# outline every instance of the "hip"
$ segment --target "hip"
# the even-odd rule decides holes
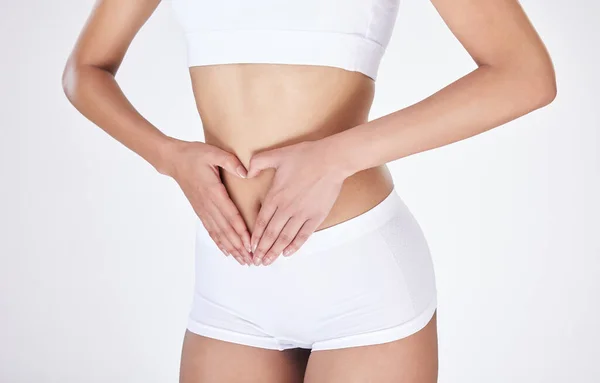
[[[392,334],[385,332],[381,333],[384,338],[405,336],[423,326],[435,310],[437,292],[433,265],[426,239],[418,223],[394,188],[384,199],[366,212],[336,225],[315,232],[296,253],[288,257],[279,257],[270,266],[248,267],[239,265],[233,258],[223,256],[199,223],[196,240],[196,276],[194,301],[190,315],[191,326],[196,332],[206,330],[209,336],[214,328],[228,329],[231,334],[245,334],[245,337],[294,340],[293,345],[305,347],[333,347],[334,343],[322,343],[327,339],[338,339],[345,345],[358,345],[375,339],[353,338],[357,334],[395,328]]]

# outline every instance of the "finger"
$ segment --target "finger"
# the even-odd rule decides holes
[[[283,256],[289,256],[298,251],[301,247],[318,227],[320,223],[313,219],[310,219],[305,222],[296,235],[292,241],[283,251]]]
[[[211,158],[212,163],[237,176],[243,178],[247,178],[247,170],[241,162],[238,157],[233,154],[223,150],[219,149],[215,151]]]
[[[221,242],[222,249],[225,253],[228,256],[232,256],[241,265],[245,265],[246,263],[241,255],[235,250],[233,246],[225,235],[221,234],[219,234],[219,235]]]
[[[193,204],[196,213],[209,235],[218,248],[222,251],[225,256],[229,256],[231,251],[233,247],[229,241],[222,234],[220,229],[212,217],[208,207],[210,203]],[[195,206],[200,206],[197,209]]]
[[[214,203],[209,203],[208,208],[212,218],[219,229],[223,242],[227,241],[228,245],[225,249],[231,254],[242,259],[244,265],[251,261],[251,257],[244,247],[239,237]]]
[[[251,240],[253,262],[256,257],[257,247],[258,243],[266,228],[276,211],[278,207],[273,203],[265,202],[261,207],[257,216],[255,220],[254,225],[252,229]]]
[[[210,200],[204,205],[206,212],[206,218],[207,222],[210,222],[212,229],[209,233],[217,245],[227,256],[231,255],[242,264],[245,264],[243,257],[237,250],[229,238],[226,233],[226,229],[223,228],[222,221],[219,211]]]
[[[223,191],[216,194],[214,204],[217,205],[222,214],[239,237],[240,238],[249,258],[251,258],[251,254],[250,235],[247,226],[238,209],[229,196],[224,186],[221,187]]]
[[[230,256],[227,252],[223,247],[220,239],[215,227],[214,221],[208,215],[198,216],[208,234],[218,248],[222,251],[225,256]]]
[[[269,168],[277,168],[278,164],[279,156],[279,152],[277,149],[273,149],[254,154],[251,158],[249,163],[249,167],[247,175],[248,178],[251,178],[257,175],[263,170]]]
[[[292,241],[294,239],[306,220],[298,217],[293,217],[286,223],[274,244],[270,248],[263,258],[263,265],[268,265],[272,263]]]
[[[291,217],[290,214],[282,209],[277,209],[275,213],[269,222],[258,242],[256,250],[253,255],[253,261],[255,265],[259,265],[262,261],[262,259],[278,238],[283,228]]]
[[[214,221],[210,216],[211,215],[207,215],[202,219],[205,223],[205,227],[209,235],[225,256],[230,256],[231,254],[229,249],[233,248],[228,239],[221,234],[220,230]]]

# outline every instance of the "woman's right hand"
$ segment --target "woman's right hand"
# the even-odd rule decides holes
[[[176,149],[171,152],[169,160],[170,168],[166,174],[172,177],[179,185],[214,242],[226,256],[231,255],[242,265],[250,265],[252,261],[250,243],[250,236],[246,225],[239,211],[231,199],[220,177],[219,167],[241,178],[246,178],[247,171],[239,159],[234,155],[215,146],[200,142],[178,141]]]

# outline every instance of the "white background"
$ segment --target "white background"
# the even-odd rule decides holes
[[[61,76],[66,58],[92,6],[93,0],[30,1],[1,0],[0,19],[0,311],[0,381],[8,383],[176,382],[181,343],[193,285],[194,213],[177,185],[80,115],[68,102],[61,89]],[[600,7],[595,1],[523,0],[522,4],[551,52],[557,73],[558,96],[550,106],[471,139],[390,163],[397,188],[423,227],[431,247],[437,278],[439,301],[440,383],[568,382],[589,383],[600,381],[597,368],[600,340],[600,249],[599,98],[598,49],[600,41],[597,23]],[[185,44],[168,2],[162,3],[134,41],[116,78],[136,108],[165,133],[183,139],[203,139],[185,61]],[[476,67],[428,1],[403,0],[391,43],[381,65],[372,119],[417,102]]]

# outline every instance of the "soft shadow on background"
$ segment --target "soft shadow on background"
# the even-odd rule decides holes
[[[152,167],[80,115],[62,93],[61,76],[65,61],[93,4],[93,0],[29,1],[0,0],[0,176],[0,381],[8,383],[176,382],[181,342],[193,288],[194,212],[174,181],[155,172]],[[430,244],[437,278],[439,302],[440,383],[552,383],[600,381],[597,365],[600,324],[600,220],[599,97],[598,51],[600,30],[596,23],[600,5],[592,0],[568,2],[528,0],[521,3],[543,38],[553,58],[557,74],[558,96],[550,106],[472,139],[390,163],[396,187],[421,224]],[[195,107],[185,60],[185,44],[168,2],[164,0],[134,41],[116,78],[135,107],[164,133],[187,140],[202,140],[201,125]],[[381,65],[371,120],[418,101],[476,67],[428,1],[403,0],[392,40]]]

